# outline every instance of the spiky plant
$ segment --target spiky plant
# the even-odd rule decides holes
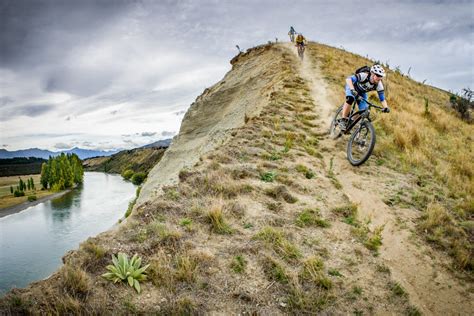
[[[112,259],[113,265],[109,265],[105,268],[110,271],[102,275],[105,278],[114,282],[115,283],[121,281],[126,282],[132,287],[139,293],[141,292],[139,281],[143,281],[146,280],[145,270],[149,267],[149,264],[143,267],[139,267],[141,266],[142,259],[136,254],[129,260],[127,255],[123,253],[119,253],[118,258],[112,255]]]

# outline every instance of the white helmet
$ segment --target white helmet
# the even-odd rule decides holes
[[[370,72],[371,72],[381,77],[383,77],[385,76],[385,72],[383,68],[380,65],[376,64],[371,67]]]

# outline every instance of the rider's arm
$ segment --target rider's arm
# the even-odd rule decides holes
[[[346,77],[346,82],[350,89],[350,90],[354,90],[354,86],[353,83],[357,80],[355,75],[351,76],[347,78]]]
[[[383,85],[380,81],[377,87],[377,91],[379,99],[383,107],[386,108],[388,107],[388,105],[385,98]]]

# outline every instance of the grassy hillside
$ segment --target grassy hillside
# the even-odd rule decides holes
[[[417,178],[416,185],[387,197],[387,203],[414,207],[423,213],[418,225],[419,231],[429,241],[447,251],[455,258],[455,264],[462,269],[473,271],[474,265],[472,242],[474,238],[474,144],[473,140],[474,126],[460,119],[458,114],[449,106],[450,93],[419,83],[396,71],[389,70],[385,82],[387,99],[393,110],[390,115],[378,115],[375,123],[378,138],[375,152],[377,165],[385,165],[404,173],[412,174]],[[344,96],[342,86],[345,78],[361,65],[371,65],[374,61],[324,45],[311,45],[309,49],[314,60],[320,63],[333,97],[334,104],[342,103]],[[373,101],[377,100],[376,94],[372,94]]]
[[[9,313],[159,314],[170,315],[197,314],[261,314],[265,315],[300,314],[464,314],[473,309],[472,272],[472,250],[469,243],[472,237],[472,146],[465,143],[473,127],[460,121],[446,106],[447,94],[390,71],[388,79],[388,101],[394,111],[386,116],[376,115],[377,143],[375,155],[361,168],[351,168],[344,159],[344,139],[335,144],[326,137],[327,126],[321,120],[321,103],[309,79],[302,76],[302,66],[290,48],[282,44],[265,46],[234,60],[234,67],[247,64],[256,58],[270,61],[252,67],[269,84],[259,90],[263,109],[255,116],[245,118],[245,125],[232,131],[231,136],[223,145],[201,157],[197,164],[179,171],[179,183],[163,188],[163,192],[134,209],[130,217],[116,229],[88,240],[63,258],[65,265],[48,280],[38,282],[25,289],[12,291],[0,301],[0,308]],[[343,101],[342,84],[344,77],[368,61],[360,57],[328,46],[310,44],[305,62],[316,78],[324,76],[328,96],[335,108]],[[124,283],[115,284],[101,277],[112,255],[119,252],[139,255],[148,267],[148,280],[140,282],[142,294]],[[195,113],[185,116],[186,138],[202,137],[206,121],[195,122]],[[209,95],[199,106],[204,107],[208,101],[216,112],[230,99],[227,93],[240,93],[238,88]],[[256,78],[242,71],[242,83]],[[424,114],[424,97],[428,98],[430,114]],[[431,248],[431,242],[440,247],[441,251]],[[362,203],[356,194],[364,194]]]
[[[125,150],[108,157],[101,157],[86,159],[83,164],[86,171],[97,171],[113,173],[121,173],[126,170],[129,169],[134,171],[134,173],[141,172],[147,173],[161,158],[167,148],[154,148],[138,148],[130,150]]]

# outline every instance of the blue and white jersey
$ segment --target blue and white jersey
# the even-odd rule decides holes
[[[359,93],[365,93],[367,92],[376,90],[378,94],[380,101],[381,101],[385,100],[384,93],[384,89],[382,81],[379,81],[378,84],[372,83],[371,83],[369,79],[370,77],[370,73],[365,72],[361,72],[350,77],[355,88]]]

